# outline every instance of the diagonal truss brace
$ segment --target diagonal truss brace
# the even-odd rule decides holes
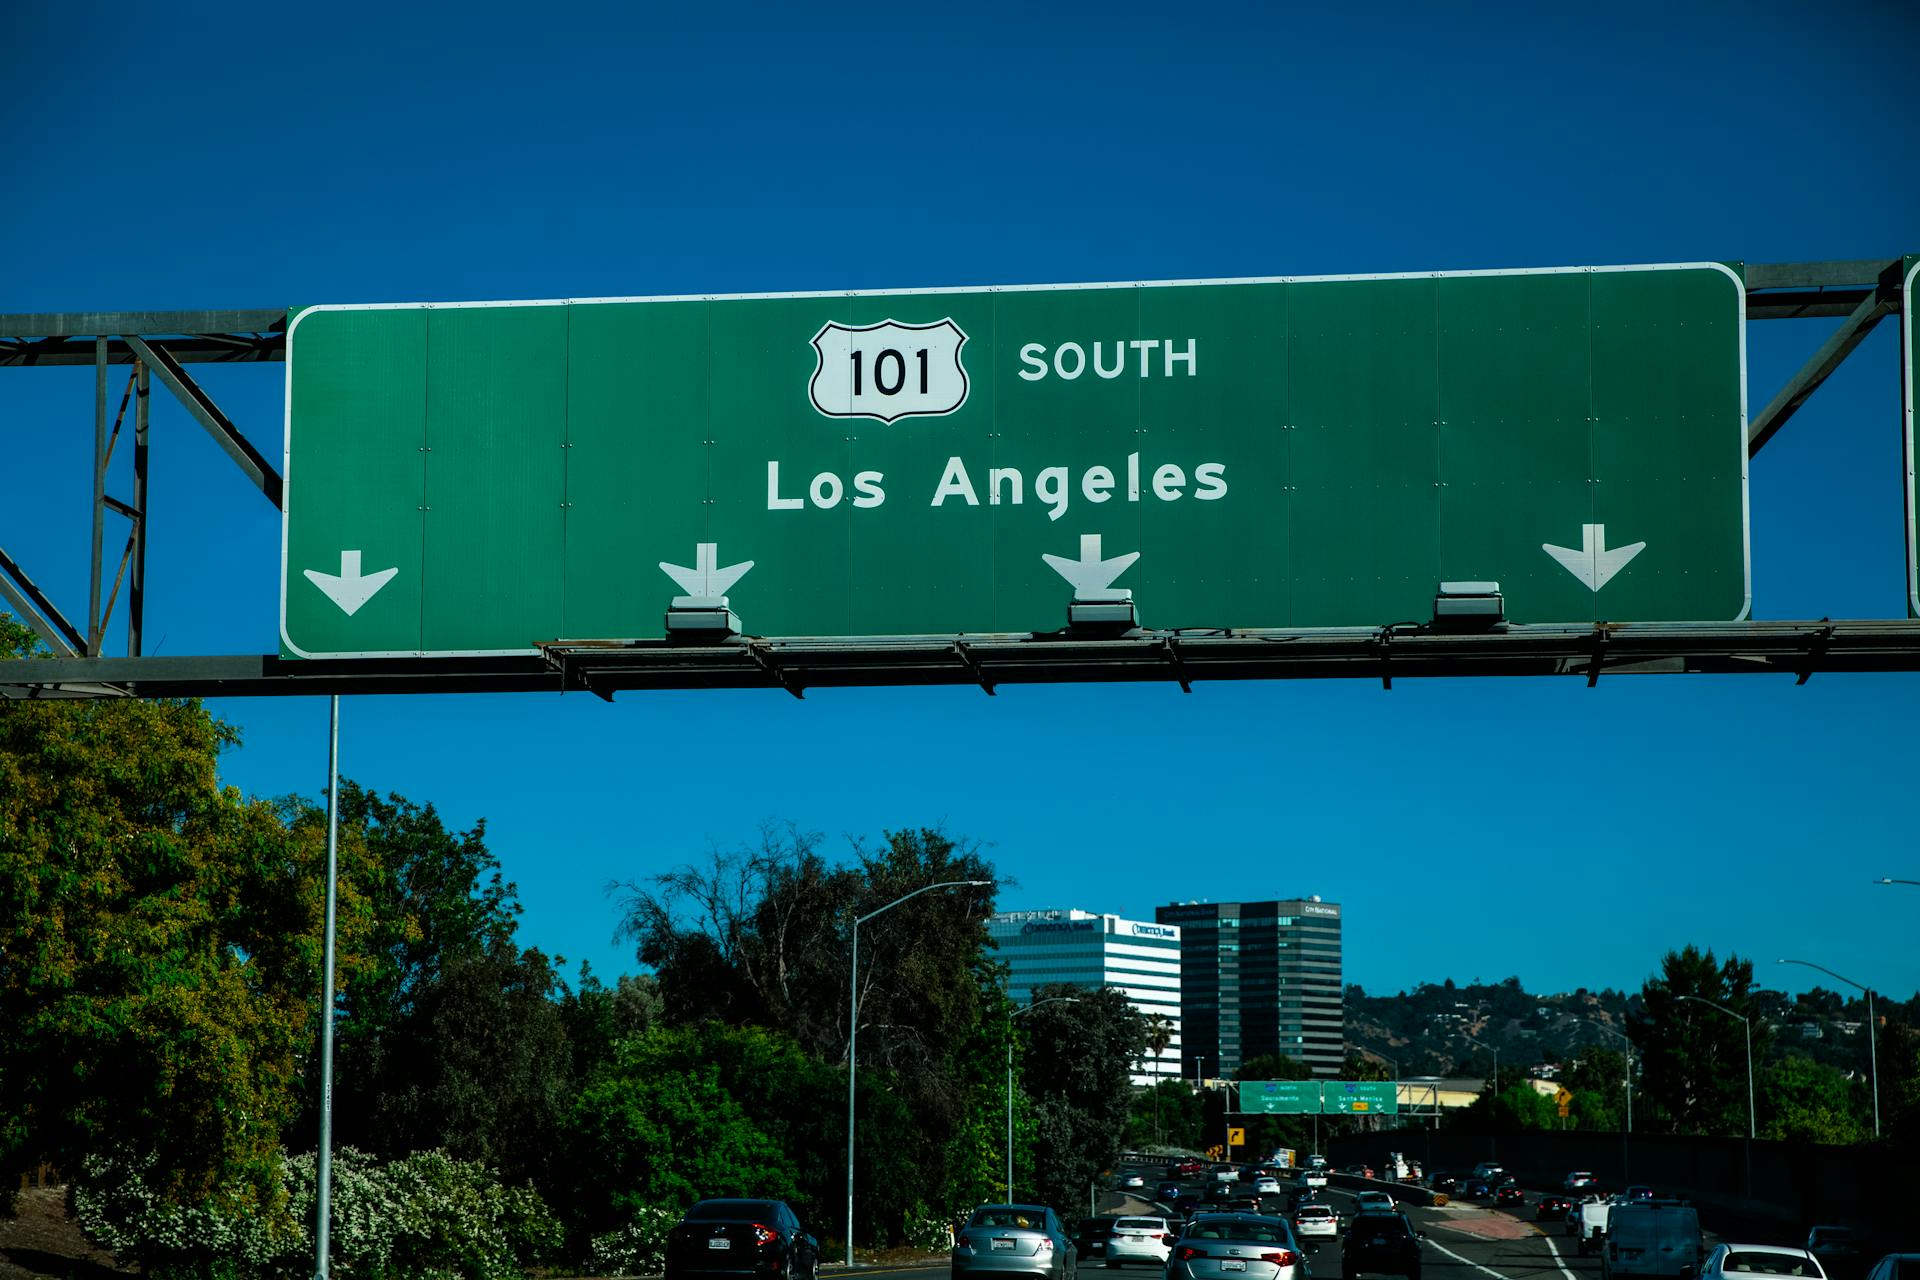
[[[229,457],[278,510],[282,508],[283,480],[273,466],[241,433],[178,361],[162,346],[156,346],[137,336],[123,335],[131,349],[173,393]]]
[[[51,601],[4,550],[0,550],[0,597],[11,603],[17,616],[27,623],[58,656],[75,657],[89,652],[87,642]]]
[[[1868,292],[1831,336],[1748,424],[1748,456],[1755,456],[1886,315],[1898,310],[1898,260],[1881,275],[1877,286]]]

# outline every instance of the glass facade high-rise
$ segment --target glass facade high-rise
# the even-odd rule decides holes
[[[1320,1078],[1339,1078],[1345,1055],[1340,905],[1309,898],[1251,903],[1177,903],[1156,909],[1156,921],[1181,929],[1181,981],[1185,1074],[1213,1078],[1230,1076],[1248,1059],[1268,1053],[1300,1059]]]
[[[1009,995],[1017,1005],[1029,1004],[1036,989],[1051,984],[1069,984],[1089,989],[1112,988],[1121,991],[1143,1016],[1162,1021],[1168,1041],[1156,1056],[1151,1049],[1136,1066],[1132,1082],[1144,1085],[1182,1075],[1181,931],[1178,927],[1074,910],[1007,912],[990,918],[987,930],[998,946],[997,958],[1008,966]]]

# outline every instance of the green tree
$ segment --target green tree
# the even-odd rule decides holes
[[[1204,1109],[1200,1098],[1190,1081],[1162,1080],[1135,1093],[1130,1103],[1126,1145],[1135,1149],[1163,1146],[1183,1150],[1201,1150]]]
[[[1121,992],[1113,989],[1086,990],[1066,985],[1047,985],[1035,990],[1033,1012],[1020,1018],[1020,1031],[1030,1049],[1020,1058],[1021,1084],[1033,1100],[1035,1114],[1034,1189],[1044,1201],[1072,1218],[1100,1171],[1110,1167],[1120,1154],[1131,1097],[1131,1069],[1147,1042],[1145,1021]],[[1061,996],[1072,998],[1044,1006],[1042,1001]]]
[[[43,1158],[77,1174],[86,1155],[124,1148],[152,1158],[154,1186],[180,1203],[213,1199],[272,1218],[285,1213],[278,1172],[280,1134],[298,1104],[297,1082],[314,1041],[322,848],[318,829],[284,806],[247,801],[217,783],[217,759],[238,737],[195,701],[103,699],[0,703],[0,1027],[0,1180]],[[29,661],[30,639],[11,619],[0,618],[0,655]],[[357,955],[359,903],[348,894],[342,940],[348,967]]]
[[[1562,1085],[1575,1096],[1570,1106],[1570,1116],[1578,1129],[1598,1131],[1617,1131],[1624,1128],[1627,1059],[1623,1053],[1598,1046],[1583,1047],[1569,1067]]]
[[[1299,1059],[1277,1054],[1258,1054],[1245,1059],[1232,1078],[1237,1081],[1262,1081],[1307,1080],[1313,1077],[1312,1069]]]
[[[1871,1136],[1870,1124],[1862,1118],[1862,1101],[1853,1085],[1834,1069],[1801,1056],[1789,1056],[1767,1065],[1756,1081],[1756,1103],[1760,1135],[1764,1138],[1845,1145],[1860,1142]]]
[[[1754,1016],[1752,963],[1732,955],[1722,964],[1712,954],[1689,945],[1664,957],[1661,974],[1643,984],[1641,1011],[1630,1019],[1628,1031],[1640,1052],[1644,1094],[1674,1132],[1697,1134],[1736,1134],[1746,1132],[1746,1039],[1740,1022],[1687,996],[1708,1000],[1752,1019],[1754,1061],[1763,1060],[1769,1037],[1765,1020]]]

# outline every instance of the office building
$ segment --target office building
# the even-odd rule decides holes
[[[1133,1083],[1145,1084],[1182,1075],[1181,939],[1178,927],[1074,910],[1004,912],[989,919],[988,930],[998,947],[997,959],[1009,967],[1009,997],[1018,1005],[1030,1004],[1038,987],[1064,983],[1088,989],[1118,989],[1143,1016],[1163,1021],[1169,1040],[1156,1056],[1150,1049],[1136,1066]]]
[[[1249,903],[1186,902],[1157,908],[1156,921],[1181,930],[1181,995],[1186,1076],[1229,1078],[1248,1058],[1275,1053],[1303,1061],[1320,1078],[1339,1078],[1345,1056],[1340,906],[1313,898]]]

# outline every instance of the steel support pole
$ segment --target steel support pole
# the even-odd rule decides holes
[[[132,532],[133,541],[129,587],[127,656],[140,657],[143,651],[144,585],[148,522],[149,408],[150,374],[144,362],[137,362],[135,368],[134,456],[133,506],[136,512]]]
[[[107,339],[97,336],[95,343],[95,447],[92,471],[92,511],[89,603],[85,631],[87,657],[100,656],[101,628],[100,612],[103,571],[102,561],[104,528],[107,414]]]
[[[1868,1003],[1870,1042],[1870,1076],[1873,1104],[1875,1140],[1879,1139],[1881,1135],[1880,1106],[1877,1076],[1877,1031],[1872,988],[1865,988]]]
[[[845,1251],[846,1264],[851,1267],[854,1261],[853,1253],[855,1153],[855,1079],[857,1067],[857,977],[859,921],[856,917],[853,925],[850,976],[848,1075],[847,1147]]]
[[[327,1280],[329,1273],[331,1151],[331,1103],[333,1072],[334,988],[337,895],[339,696],[330,698],[328,788],[328,825],[323,960],[323,998],[321,1012],[321,1088],[319,1108],[319,1133],[316,1166],[315,1280]]]
[[[1006,1049],[1006,1066],[1005,1089],[1006,1113],[1005,1117],[1006,1137],[1005,1159],[1006,1163],[1005,1193],[1009,1202],[1013,1200],[1013,1099],[1011,1025],[1009,1025]]]

